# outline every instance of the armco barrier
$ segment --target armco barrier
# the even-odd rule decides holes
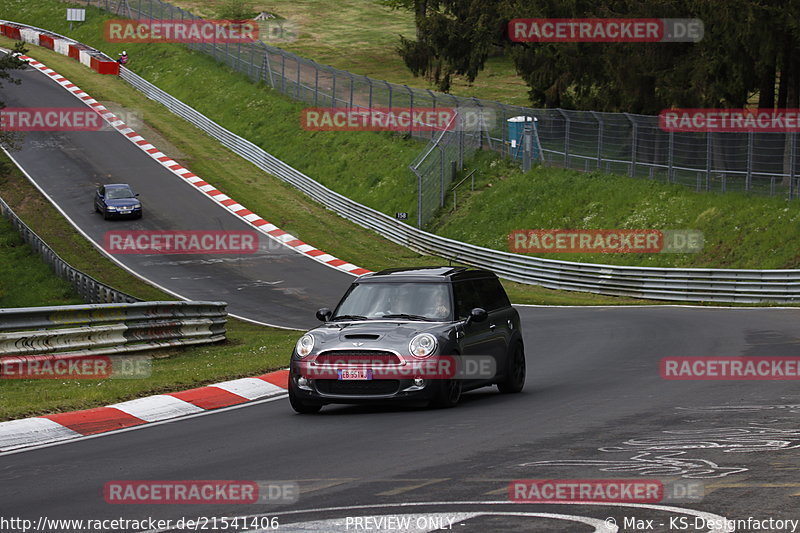
[[[0,21],[0,33],[10,38],[24,41],[36,45],[40,45],[77,60],[101,74],[119,75],[119,63],[101,52],[85,45],[78,43],[73,40],[55,33],[31,26]]]
[[[89,303],[136,302],[138,299],[100,282],[78,270],[65,261],[40,237],[23,222],[5,202],[0,197],[0,213],[8,219],[21,236],[24,242],[31,246],[53,270],[58,277],[70,283],[83,300]],[[2,323],[0,323],[0,330],[2,330]]]
[[[16,356],[25,357],[46,354],[75,357],[80,355],[122,353],[174,346],[217,342],[225,339],[227,318],[226,303],[222,302],[141,302],[130,304],[108,304],[0,309],[0,357],[0,364],[9,364],[20,361]]]
[[[800,270],[691,269],[617,266],[551,260],[489,249],[452,240],[420,230],[373,209],[362,205],[327,188],[248,141],[231,132],[122,66],[120,77],[149,98],[162,104],[175,114],[194,124],[237,154],[269,173],[291,184],[336,213],[397,243],[422,253],[433,254],[458,262],[491,269],[503,278],[523,283],[540,285],[546,288],[578,291],[609,295],[675,301],[744,302],[800,302]]]

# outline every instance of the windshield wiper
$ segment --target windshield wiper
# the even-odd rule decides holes
[[[364,316],[356,315],[340,315],[331,319],[333,320],[331,321],[344,320],[368,320],[368,318]]]
[[[419,315],[409,314],[388,314],[380,317],[381,319],[388,318],[393,318],[413,320],[419,320],[430,321],[431,319],[427,317]]]

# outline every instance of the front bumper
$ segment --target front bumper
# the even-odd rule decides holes
[[[298,399],[329,403],[367,403],[401,401],[413,402],[430,400],[440,386],[441,380],[425,379],[423,385],[417,385],[413,378],[354,380],[345,380],[321,378],[306,378],[304,386],[297,382],[302,375],[299,363],[293,360],[290,366],[289,385],[293,393]]]
[[[126,218],[130,217],[137,218],[141,216],[142,212],[142,208],[132,209],[133,210],[123,212],[119,210],[112,211],[110,210],[106,210],[107,216],[110,218]]]

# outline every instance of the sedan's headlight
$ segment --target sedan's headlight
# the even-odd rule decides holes
[[[141,208],[141,205],[142,204],[138,203],[131,206],[135,209],[137,209]]]
[[[430,356],[436,349],[438,344],[435,336],[427,333],[423,333],[414,337],[409,344],[409,349],[412,356],[422,358]]]
[[[308,356],[311,352],[313,348],[314,344],[314,337],[310,334],[305,334],[297,341],[295,350],[298,355],[302,358]]]
[[[107,206],[107,210],[112,211],[116,211],[117,209],[116,207],[112,206]]]

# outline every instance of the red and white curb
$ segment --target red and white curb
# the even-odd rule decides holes
[[[0,452],[53,443],[191,415],[284,394],[288,386],[288,370],[282,370],[255,377],[237,379],[179,392],[155,395],[92,409],[0,422]]]
[[[95,110],[115,129],[155,160],[174,174],[191,184],[211,199],[268,237],[323,264],[354,275],[360,275],[372,272],[335,257],[320,250],[273,225],[248,209],[164,154],[138,134],[104,106],[78,87],[62,76],[42,63],[28,56],[20,56],[29,61],[30,66],[44,73],[87,105]]]

